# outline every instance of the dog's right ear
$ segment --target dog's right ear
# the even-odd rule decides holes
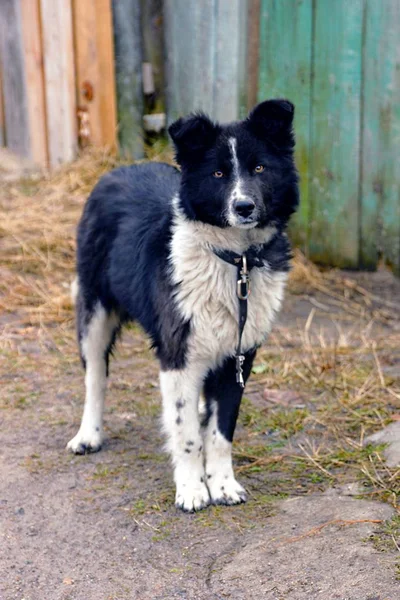
[[[219,125],[215,124],[203,113],[192,114],[185,118],[181,118],[171,124],[168,130],[174,144],[176,151],[176,159],[179,164],[190,162],[192,158],[198,157],[202,153],[213,145],[220,130]]]

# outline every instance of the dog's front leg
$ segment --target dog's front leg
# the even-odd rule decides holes
[[[210,496],[205,482],[203,446],[198,408],[200,391],[206,370],[194,365],[181,370],[161,371],[160,376],[161,391],[163,400],[163,419],[164,427],[167,437],[167,444],[174,466],[174,477],[176,485],[176,506],[190,512],[202,509],[210,503]]]
[[[246,493],[244,489],[235,479],[232,462],[232,442],[242,396],[243,390],[236,380],[236,363],[234,358],[229,357],[221,367],[209,372],[204,385],[204,393],[207,406],[207,418],[204,423],[205,461],[206,479],[212,503],[231,505],[246,501]],[[246,352],[243,368],[243,375],[245,382],[248,379],[256,352],[255,350]]]

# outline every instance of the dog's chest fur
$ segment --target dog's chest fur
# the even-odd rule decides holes
[[[191,333],[188,340],[190,357],[194,360],[208,361],[211,367],[221,364],[226,357],[234,355],[238,341],[238,300],[236,291],[237,273],[236,268],[217,257],[212,251],[212,247],[232,250],[238,253],[244,252],[250,245],[267,242],[274,233],[274,229],[237,231],[225,230],[195,222],[189,221],[178,215],[175,218],[171,248],[172,277],[177,286],[176,300],[183,317],[191,321]],[[271,271],[267,268],[254,268],[251,272],[251,293],[248,300],[248,315],[243,334],[242,347],[243,351],[249,350],[263,343],[270,330],[275,314],[279,310],[288,273]]]

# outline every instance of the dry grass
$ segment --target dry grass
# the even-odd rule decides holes
[[[297,251],[290,281],[290,291],[309,300],[313,308],[299,329],[281,327],[276,330],[267,346],[259,356],[258,371],[249,387],[248,395],[270,388],[295,391],[301,399],[294,405],[245,403],[241,418],[248,433],[247,443],[237,445],[236,453],[243,473],[250,474],[265,471],[275,474],[274,494],[291,493],[358,478],[364,487],[364,493],[387,500],[397,507],[400,484],[400,472],[386,467],[382,458],[382,448],[364,447],[365,435],[386,424],[400,412],[400,382],[385,373],[400,345],[399,328],[400,302],[383,294],[370,292],[354,278],[334,270],[320,270]],[[26,371],[69,363],[75,360],[73,317],[70,289],[74,269],[75,231],[87,194],[101,175],[121,163],[113,155],[93,151],[48,177],[4,184],[0,200],[0,308],[4,313],[4,333],[0,344],[7,370],[16,362]],[[33,363],[10,342],[20,336],[39,340],[44,353],[41,361]],[[321,317],[333,321],[330,333],[315,324]],[[265,431],[278,431],[278,443],[266,443]],[[166,159],[163,148],[152,159]],[[12,329],[8,329],[7,313],[13,318]],[[373,331],[377,324],[386,328],[377,334]],[[47,352],[51,343],[52,353]]]
[[[0,200],[0,237],[2,250],[0,260],[1,275],[0,282],[0,308],[6,311],[19,309],[29,323],[61,323],[71,317],[70,283],[73,277],[75,249],[75,230],[87,195],[101,176],[112,169],[125,163],[109,153],[98,151],[85,152],[75,163],[63,167],[48,177],[21,180],[11,184],[4,184]],[[152,150],[152,160],[172,160],[162,147],[159,152]]]
[[[400,376],[387,375],[394,361],[399,361],[400,336],[398,328],[385,328],[373,334],[373,323],[360,321],[356,327],[346,328],[339,322],[332,321],[334,333],[312,326],[314,307],[302,329],[297,331],[294,327],[279,327],[274,332],[267,347],[260,352],[252,381],[248,387],[249,394],[265,389],[265,402],[244,402],[241,418],[243,424],[253,428],[253,436],[237,449],[236,454],[241,463],[239,470],[252,472],[267,468],[278,475],[277,491],[281,492],[289,482],[297,481],[299,493],[310,491],[310,482],[320,489],[332,484],[339,485],[358,480],[360,494],[388,501],[399,510],[400,468],[390,469],[385,465],[382,446],[373,446],[365,443],[366,436],[400,417]],[[270,389],[280,390],[282,394],[271,394]]]

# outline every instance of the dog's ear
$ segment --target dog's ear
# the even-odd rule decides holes
[[[258,137],[269,138],[276,143],[282,142],[294,144],[294,140],[292,132],[292,126],[294,115],[294,105],[289,101],[285,99],[275,99],[262,102],[253,109],[249,115],[247,120],[251,129]]]
[[[214,123],[203,113],[194,113],[185,118],[181,118],[171,124],[168,130],[176,149],[176,157],[179,164],[185,163],[185,160],[190,161],[191,157],[197,156],[204,151],[211,147],[215,141],[220,129],[218,125]]]

